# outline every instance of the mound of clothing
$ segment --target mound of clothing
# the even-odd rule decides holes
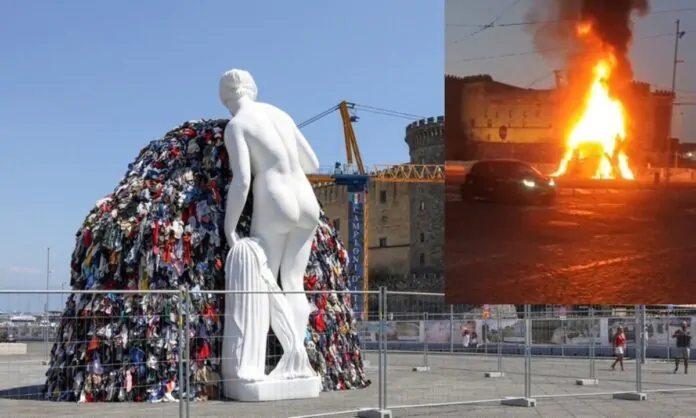
[[[96,402],[103,401],[177,401],[183,396],[199,400],[218,398],[220,391],[220,359],[223,333],[224,295],[207,291],[225,289],[224,261],[229,248],[223,232],[227,186],[231,178],[223,135],[227,120],[203,120],[185,122],[143,149],[113,192],[97,202],[76,235],[76,243],[71,262],[71,286],[73,290],[92,290],[96,293],[69,295],[51,353],[44,391],[46,400]],[[314,304],[307,332],[306,345],[312,366],[322,376],[324,391],[364,388],[370,383],[363,370],[359,339],[350,297],[336,292],[347,289],[347,252],[323,210],[305,277],[305,289],[323,291],[308,297]],[[189,393],[184,393],[185,385],[179,382],[180,337],[188,342]],[[240,236],[248,236],[253,207],[253,196],[249,196],[237,229]],[[269,369],[278,358],[279,345],[270,333],[267,355]]]

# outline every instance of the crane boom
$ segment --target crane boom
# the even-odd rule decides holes
[[[348,252],[352,258],[348,280],[350,291],[363,292],[363,296],[355,296],[353,308],[356,313],[361,313],[363,319],[367,321],[368,303],[367,292],[369,288],[368,259],[368,203],[367,194],[370,180],[388,183],[443,183],[445,179],[445,165],[412,164],[382,165],[373,165],[369,171],[365,169],[353,126],[353,122],[358,120],[357,116],[353,116],[349,113],[357,105],[344,101],[301,124],[300,128],[337,110],[340,114],[343,126],[347,165],[351,167],[355,163],[358,172],[343,173],[340,169],[333,173],[313,173],[306,176],[315,187],[334,184],[348,187]]]

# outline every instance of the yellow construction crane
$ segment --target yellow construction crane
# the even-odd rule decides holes
[[[372,179],[382,182],[399,183],[444,183],[444,165],[413,164],[383,165],[372,165],[366,171],[354,131],[353,124],[359,118],[350,114],[350,110],[355,109],[356,105],[346,101],[342,101],[337,105],[300,124],[301,128],[338,110],[342,120],[346,153],[346,162],[349,167],[356,165],[358,175],[366,175]],[[314,184],[335,184],[335,174],[316,173],[308,175],[309,180]]]
[[[444,165],[409,164],[387,165],[375,165],[366,171],[352,124],[359,119],[349,111],[356,109],[355,103],[343,101],[337,105],[300,124],[301,128],[338,110],[343,124],[348,173],[337,164],[335,172],[330,174],[318,173],[308,175],[309,180],[317,186],[333,184],[347,186],[349,194],[348,250],[351,258],[349,266],[349,290],[366,292],[369,288],[368,259],[368,201],[366,197],[369,181],[396,183],[443,183],[445,178]],[[362,313],[363,320],[367,318],[368,300],[358,297],[354,299],[354,311]],[[380,110],[380,114],[390,114],[384,109],[371,108]],[[357,169],[355,173],[351,172],[354,163]],[[407,115],[397,112],[392,112],[396,115]]]

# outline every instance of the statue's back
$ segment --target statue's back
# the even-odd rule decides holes
[[[306,228],[315,227],[318,223],[320,209],[313,190],[300,164],[297,139],[295,135],[296,125],[290,116],[279,108],[266,103],[254,102],[241,109],[233,119],[239,122],[245,128],[245,137],[250,153],[252,169],[254,176],[254,199],[265,204],[259,205],[258,212],[265,213],[258,218],[265,218],[268,222],[286,222],[288,229],[298,225]]]

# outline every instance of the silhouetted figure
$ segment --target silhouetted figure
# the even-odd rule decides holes
[[[688,365],[690,356],[691,336],[688,324],[686,321],[683,321],[680,329],[675,332],[673,336],[676,340],[677,351],[677,355],[675,357],[675,366],[674,373],[677,373],[679,367],[680,359],[683,359],[684,363],[684,373],[687,374],[688,372]]]

